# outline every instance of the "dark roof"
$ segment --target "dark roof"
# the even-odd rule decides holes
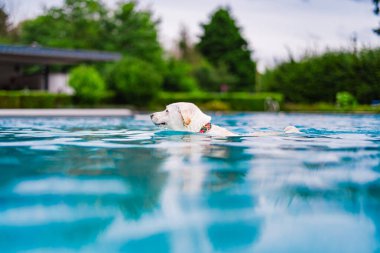
[[[117,53],[105,52],[97,51],[79,50],[48,48],[36,46],[3,45],[0,44],[0,62],[6,63],[13,62],[11,63],[28,64],[73,64],[81,62],[94,61],[113,61],[117,60],[121,58],[121,54]]]

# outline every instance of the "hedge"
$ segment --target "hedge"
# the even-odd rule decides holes
[[[224,110],[245,111],[263,111],[267,110],[267,103],[268,99],[276,101],[281,105],[284,97],[278,93],[246,93],[242,92],[224,93],[217,93],[195,92],[191,93],[177,92],[160,92],[156,98],[149,105],[150,108],[161,108],[168,104],[176,102],[192,102],[204,109],[226,111]],[[52,108],[67,107],[72,105],[72,97],[64,94],[54,94],[38,91],[0,91],[0,108]]]
[[[352,52],[351,50],[329,51],[319,55],[304,56],[299,60],[290,59],[284,62],[279,64],[272,69],[266,71],[261,77],[260,87],[262,91],[279,92],[284,95],[286,102],[308,104],[320,102],[324,102],[332,104],[336,102],[336,94],[340,92],[349,92],[360,104],[371,104],[372,101],[380,99],[380,87],[379,83],[380,77],[380,48],[374,49],[363,49],[357,52]]]
[[[349,107],[340,107],[335,104],[321,102],[319,103],[310,104],[290,103],[284,103],[283,107],[282,108],[283,111],[292,112],[305,112],[326,113],[380,113],[380,106],[362,105],[357,105]]]
[[[267,110],[267,101],[270,99],[278,102],[281,106],[283,99],[282,94],[278,93],[250,93],[242,92],[220,93],[215,93],[197,92],[193,93],[175,92],[161,92],[152,102],[150,107],[153,108],[162,107],[168,104],[178,102],[191,102],[196,104],[203,108],[210,109],[218,109],[216,108],[208,108],[207,104],[208,105],[218,105],[223,111],[227,109],[237,111],[263,111]]]
[[[55,94],[39,91],[0,91],[0,108],[57,108],[70,106],[72,103],[72,99],[70,95],[62,94]]]

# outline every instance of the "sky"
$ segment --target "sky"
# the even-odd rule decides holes
[[[259,70],[272,66],[277,62],[287,58],[290,52],[295,58],[303,55],[306,51],[321,52],[327,48],[331,49],[352,47],[352,36],[358,36],[358,46],[380,46],[380,36],[375,35],[371,30],[380,23],[380,18],[373,14],[372,0],[194,0],[190,1],[168,0],[139,0],[139,7],[152,9],[155,17],[161,20],[159,27],[160,40],[166,49],[172,49],[182,26],[186,26],[194,43],[203,32],[199,24],[208,22],[210,14],[219,6],[230,6],[232,13],[238,24],[242,29],[242,33],[253,51],[253,58],[258,61]],[[41,13],[44,6],[48,7],[61,4],[63,0],[2,0],[7,2],[7,7],[11,11],[14,22],[33,17]],[[102,0],[112,8],[118,0]]]

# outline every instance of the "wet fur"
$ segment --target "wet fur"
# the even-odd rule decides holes
[[[169,104],[164,111],[158,112],[151,114],[151,119],[154,124],[168,129],[179,131],[199,132],[202,127],[211,121],[211,117],[203,113],[197,106],[192,103],[182,102],[177,103]],[[224,128],[215,125],[213,123],[211,129],[206,134],[217,136],[238,136],[238,134],[233,133]],[[248,135],[253,136],[260,136],[277,135],[282,134],[277,132],[256,132]],[[295,133],[299,132],[298,129],[292,126],[289,126],[283,130],[286,133]]]

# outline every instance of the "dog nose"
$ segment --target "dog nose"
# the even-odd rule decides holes
[[[151,114],[150,117],[152,119],[154,115],[155,114]]]

